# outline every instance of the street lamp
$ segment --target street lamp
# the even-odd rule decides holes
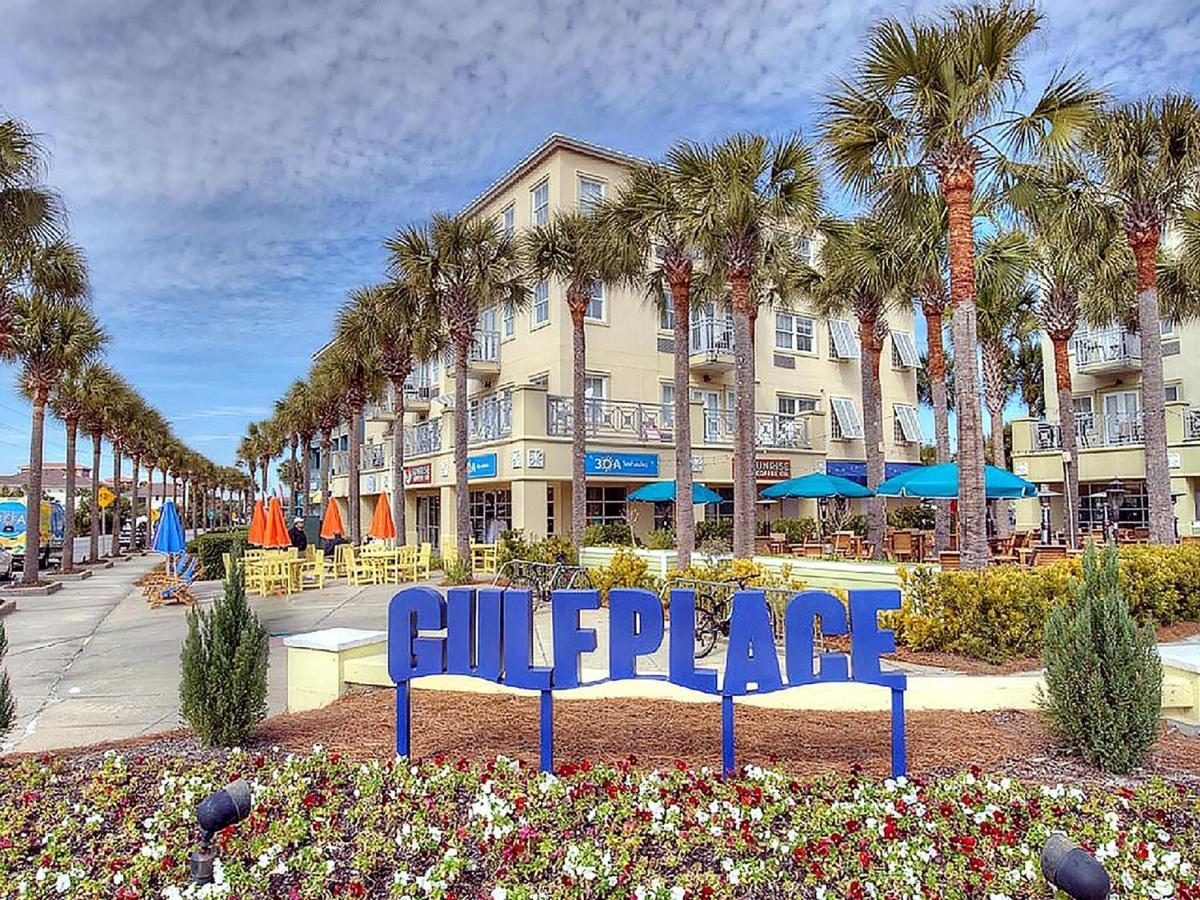
[[[1041,514],[1041,544],[1052,544],[1052,532],[1050,498],[1061,495],[1053,490],[1048,485],[1043,483],[1039,487],[1037,496],[1040,502]]]
[[[1110,508],[1111,532],[1110,540],[1116,544],[1120,510],[1126,490],[1122,482],[1115,477],[1107,486],[1106,490],[1108,503]]]

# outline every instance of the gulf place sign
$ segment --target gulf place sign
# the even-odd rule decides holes
[[[660,597],[645,589],[612,589],[609,594],[607,676],[584,681],[581,657],[598,649],[596,629],[581,626],[581,613],[601,610],[599,591],[559,589],[551,596],[552,666],[535,666],[532,650],[534,627],[531,591],[517,588],[452,588],[445,597],[432,587],[418,586],[402,590],[391,599],[388,612],[388,672],[396,687],[397,754],[410,755],[410,682],[417,677],[448,674],[468,676],[540,693],[540,759],[543,770],[553,769],[553,692],[628,679],[657,678],[690,690],[721,697],[723,769],[735,769],[733,698],[829,682],[855,682],[889,688],[892,699],[892,771],[896,776],[905,772],[904,708],[905,674],[881,669],[881,656],[895,650],[893,632],[879,628],[878,613],[901,607],[898,590],[850,590],[846,604],[833,594],[818,590],[797,591],[785,604],[782,620],[786,660],[781,664],[771,613],[763,591],[739,590],[733,595],[724,670],[695,665],[695,596],[691,590],[671,590],[669,601],[669,633]],[[665,639],[668,644],[668,676],[638,674],[637,659],[659,651]],[[850,653],[814,652],[816,635],[850,637]]]

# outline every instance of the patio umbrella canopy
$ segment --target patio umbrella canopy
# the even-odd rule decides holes
[[[638,502],[674,502],[676,498],[676,484],[674,480],[649,483],[638,488],[627,496],[627,500]],[[693,504],[719,503],[724,499],[718,494],[702,484],[694,482],[692,488]]]
[[[263,539],[263,547],[281,548],[290,546],[291,542],[281,505],[278,497],[272,496],[269,503]]]
[[[321,526],[320,535],[323,539],[330,540],[336,537],[345,535],[345,529],[341,520],[339,507],[334,499],[330,497],[326,507]]]
[[[154,551],[171,555],[183,552],[186,546],[186,542],[182,524],[173,500],[167,498],[159,514],[157,527],[151,547]]]
[[[876,489],[877,495],[928,499],[933,498],[958,498],[958,467],[956,463],[948,463],[915,468],[880,483]],[[1038,491],[1035,485],[1006,470],[990,465],[985,465],[985,495],[987,499],[1016,499],[1037,497]]]
[[[248,538],[249,543],[256,546],[263,546],[263,541],[266,525],[266,519],[262,498],[256,500],[252,515]]]
[[[380,494],[368,532],[368,535],[380,540],[391,540],[396,538],[396,532],[390,509],[390,503],[387,492]]]
[[[873,496],[875,492],[866,487],[848,479],[819,472],[814,472],[807,475],[796,477],[768,487],[761,492],[762,496],[771,499],[815,499],[837,497],[857,498]]]

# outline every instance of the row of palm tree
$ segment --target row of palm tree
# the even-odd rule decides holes
[[[393,504],[402,523],[403,381],[416,362],[448,345],[455,359],[454,443],[459,554],[468,559],[467,363],[482,309],[495,305],[525,306],[531,285],[550,277],[563,284],[573,326],[574,422],[585,421],[586,308],[595,283],[640,285],[655,303],[669,303],[675,312],[676,477],[680,496],[690,493],[688,332],[692,309],[700,302],[719,302],[733,313],[735,358],[734,455],[734,554],[750,556],[755,528],[754,325],[762,307],[802,304],[855,315],[859,326],[867,482],[874,487],[884,474],[879,366],[892,312],[918,306],[926,317],[937,460],[951,460],[943,329],[948,316],[954,360],[965,361],[954,397],[962,564],[973,568],[987,563],[983,409],[990,411],[994,459],[1003,464],[1003,378],[1009,359],[1039,325],[1054,345],[1071,534],[1078,509],[1078,484],[1066,346],[1080,321],[1122,323],[1141,334],[1146,471],[1153,541],[1174,541],[1165,433],[1160,334],[1163,302],[1176,321],[1193,313],[1199,282],[1200,113],[1193,99],[1176,95],[1116,105],[1081,76],[1055,76],[1036,97],[1026,94],[1020,63],[1043,18],[1032,4],[1006,1],[956,7],[936,21],[888,19],[875,26],[850,76],[839,82],[823,105],[819,143],[741,133],[711,145],[679,142],[660,161],[637,166],[619,194],[586,211],[565,212],[517,237],[483,217],[437,215],[388,239],[389,267],[385,284],[355,292],[338,316],[334,341],[305,384],[328,383],[328,409],[350,420],[350,530],[358,537],[358,447],[363,406],[389,380],[396,405]],[[829,215],[822,197],[821,155],[837,181],[857,199],[864,212],[848,220]],[[571,522],[576,543],[584,530],[584,429],[576,427]],[[248,461],[303,434],[289,413],[281,431],[261,425]],[[695,541],[691,506],[675,504],[680,564],[687,566]],[[868,503],[871,538],[881,548],[885,519],[882,500]],[[1165,252],[1161,235],[1169,227],[1181,230],[1182,250]],[[948,504],[937,513],[937,544],[949,543]],[[797,236],[818,236],[815,261],[798,252]]]
[[[112,555],[119,555],[121,471],[124,456],[132,460],[131,534],[136,534],[140,469],[145,464],[149,486],[156,470],[162,471],[164,495],[167,473],[199,493],[232,491],[236,485],[230,473],[185,446],[172,433],[168,422],[123,379],[100,361],[108,338],[91,307],[86,257],[66,233],[64,207],[57,193],[43,183],[47,159],[36,134],[15,119],[0,119],[0,353],[18,369],[18,385],[32,407],[24,582],[38,583],[42,553],[40,529],[45,421],[47,411],[61,419],[66,429],[65,532],[60,571],[74,571],[77,445],[80,431],[91,437],[93,455],[90,560],[100,558],[98,504],[102,443],[106,438],[112,444],[114,502]]]

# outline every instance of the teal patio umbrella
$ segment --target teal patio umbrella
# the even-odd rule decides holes
[[[959,471],[956,462],[914,468],[881,483],[876,487],[876,494],[882,496],[934,499],[957,498],[959,493],[958,482]],[[1036,498],[1039,492],[1035,485],[1006,470],[990,465],[985,465],[985,495],[987,499],[1009,499]]]
[[[848,479],[819,472],[814,472],[809,474],[790,479],[768,487],[761,492],[762,497],[773,499],[816,499],[836,497],[858,498],[874,496],[875,491]]]
[[[639,502],[674,502],[676,498],[676,484],[674,480],[649,483],[638,488],[627,496],[627,500]],[[693,504],[721,503],[723,499],[720,495],[700,483],[693,483],[692,490]]]

